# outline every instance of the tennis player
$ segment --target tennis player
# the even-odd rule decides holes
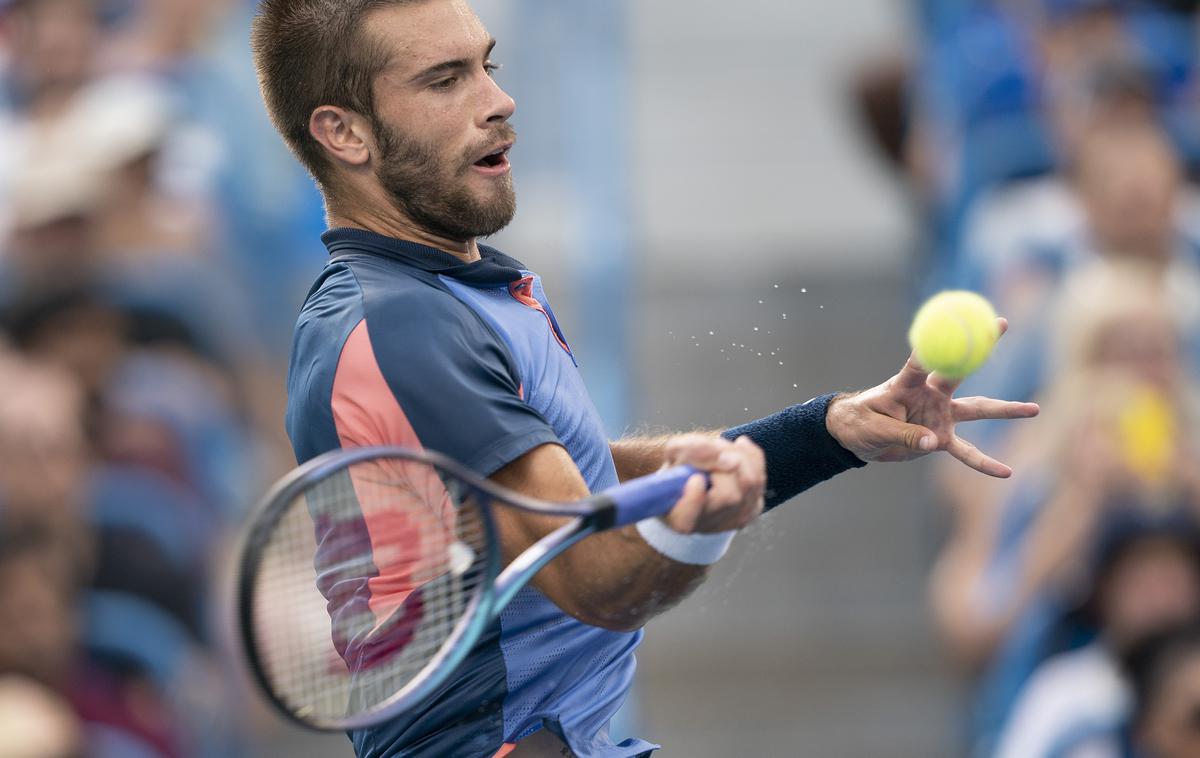
[[[437,450],[515,490],[546,500],[570,501],[669,464],[688,463],[713,473],[710,490],[696,476],[668,516],[588,538],[549,565],[505,610],[448,685],[419,709],[350,736],[360,758],[464,756],[627,758],[649,755],[657,746],[635,738],[614,744],[607,726],[631,687],[642,624],[692,591],[724,552],[733,534],[763,512],[821,481],[871,460],[908,460],[941,449],[988,475],[1006,477],[1011,471],[955,436],[956,421],[1031,416],[1037,407],[979,398],[952,400],[954,386],[929,376],[911,361],[893,379],[859,394],[824,396],[720,434],[608,441],[538,277],[513,258],[477,241],[504,229],[516,212],[509,153],[517,136],[509,123],[516,105],[492,78],[494,43],[465,0],[263,0],[251,40],[266,106],[288,145],[314,176],[325,198],[330,229],[322,237],[332,256],[299,315],[289,372],[288,431],[300,461],[339,447],[392,444]],[[558,519],[497,508],[498,527],[506,555],[515,555],[558,526]]]

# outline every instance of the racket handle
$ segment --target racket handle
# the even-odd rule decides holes
[[[624,526],[652,517],[665,515],[678,501],[689,478],[698,473],[703,474],[708,485],[708,474],[688,465],[679,465],[652,474],[634,479],[600,493],[600,497],[611,501],[615,516],[615,527]]]

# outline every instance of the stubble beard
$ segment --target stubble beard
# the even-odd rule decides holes
[[[447,167],[441,163],[433,146],[403,139],[389,126],[377,122],[375,126],[381,156],[375,174],[400,211],[425,231],[442,238],[457,241],[466,241],[495,234],[507,226],[513,219],[516,209],[516,199],[510,172],[495,180],[496,190],[490,198],[480,200],[466,186],[466,173],[469,169],[470,156],[463,156],[457,166]],[[502,136],[508,137],[514,133],[506,124]]]

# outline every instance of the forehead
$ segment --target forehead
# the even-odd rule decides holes
[[[371,13],[366,20],[366,31],[373,38],[382,42],[393,57],[389,68],[394,72],[415,72],[448,60],[479,57],[490,41],[489,34],[481,21],[465,0],[421,0],[417,2],[384,7]]]

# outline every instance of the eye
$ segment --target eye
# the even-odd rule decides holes
[[[442,91],[449,91],[457,82],[459,77],[454,77],[452,76],[435,82],[430,85],[431,89]]]
[[[494,77],[496,73],[503,68],[502,64],[495,63],[489,60],[484,63],[483,67],[486,73],[490,77]]]

